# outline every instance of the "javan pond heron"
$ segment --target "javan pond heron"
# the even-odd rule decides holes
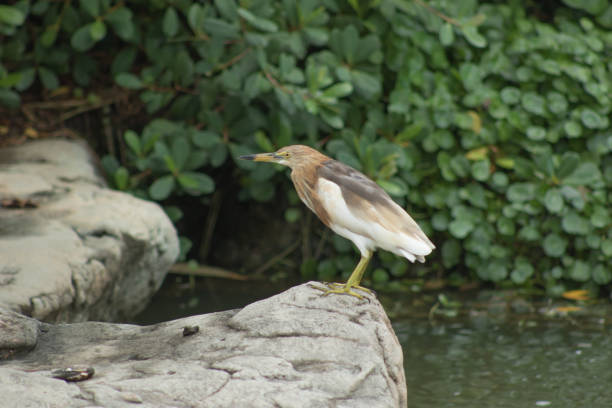
[[[241,159],[277,163],[291,168],[291,178],[300,198],[309,209],[313,211],[324,224],[336,233],[352,241],[361,253],[361,259],[345,284],[329,283],[327,289],[321,289],[327,294],[333,293],[346,294],[362,298],[353,288],[369,292],[367,288],[359,286],[365,270],[376,248],[381,248],[412,261],[424,262],[426,255],[430,254],[435,247],[411,216],[401,207],[376,183],[360,172],[309,147],[301,145],[293,145],[282,148],[275,152],[240,156]]]

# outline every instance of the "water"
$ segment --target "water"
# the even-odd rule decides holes
[[[434,325],[425,320],[395,321],[394,328],[403,347],[410,408],[441,407],[572,407],[612,407],[612,330],[608,327],[578,327],[567,321],[540,322],[534,327],[523,328],[518,325],[507,325],[468,320]]]
[[[380,295],[378,295],[390,315],[397,335],[403,347],[409,408],[540,407],[565,408],[587,407],[592,408],[612,408],[612,326],[610,320],[612,309],[611,305],[601,305],[589,308],[589,312],[575,317],[560,315],[551,316],[541,310],[555,310],[552,306],[529,304],[513,311],[512,303],[497,299],[475,302],[461,298],[458,316],[452,317],[443,314],[431,316],[429,312],[436,299],[433,295]],[[169,281],[153,299],[150,307],[134,320],[138,324],[149,324],[191,315],[242,307],[250,303],[273,295],[285,289],[287,283],[251,282],[237,282],[215,279],[199,279],[195,288]]]

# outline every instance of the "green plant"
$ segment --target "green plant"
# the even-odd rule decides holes
[[[576,286],[595,290],[611,283],[612,238],[609,202],[612,175],[610,123],[612,67],[607,59],[612,46],[612,5],[605,1],[565,1],[545,10],[539,3],[468,1],[383,0],[376,2],[317,0],[272,0],[195,2],[182,0],[115,2],[107,0],[53,2],[24,0],[0,7],[0,104],[14,108],[26,92],[46,94],[63,85],[94,90],[103,85],[137,98],[148,115],[160,117],[141,131],[124,133],[129,156],[122,162],[109,158],[104,161],[117,187],[159,201],[181,194],[208,194],[216,187],[210,173],[242,154],[270,150],[292,143],[311,144],[368,174],[414,215],[440,248],[424,267],[414,268],[392,255],[380,253],[372,278],[379,283],[415,276],[426,277],[432,270],[458,283],[473,278],[505,285],[515,285],[556,295]],[[238,161],[234,165],[242,170],[243,200],[270,201],[277,185],[291,188],[277,168]],[[336,237],[324,263],[303,259],[302,275],[330,278],[345,270],[352,246]],[[295,223],[304,211],[291,192],[285,218]]]

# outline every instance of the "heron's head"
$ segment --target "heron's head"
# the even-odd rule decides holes
[[[277,163],[283,165],[293,168],[309,165],[315,165],[329,158],[316,150],[304,145],[290,145],[271,153],[264,153],[240,156],[241,159],[256,161]]]

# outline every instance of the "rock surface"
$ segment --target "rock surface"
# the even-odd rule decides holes
[[[364,300],[342,295],[322,297],[320,292],[305,283],[273,297],[249,305],[243,309],[190,317],[150,326],[140,326],[90,322],[52,325],[21,317],[22,322],[14,322],[18,315],[0,312],[0,322],[10,320],[13,327],[10,345],[0,344],[6,355],[31,345],[31,325],[38,326],[37,345],[32,351],[18,353],[0,364],[0,392],[4,407],[44,406],[57,407],[80,407],[89,406],[122,407],[135,403],[142,407],[309,407],[405,407],[407,403],[402,350],[382,307],[372,294]],[[96,373],[88,380],[72,383],[52,378],[52,370],[76,366],[93,367]],[[183,335],[184,326],[199,326],[199,332],[188,336]],[[19,338],[25,343],[19,348]]]
[[[97,174],[87,147],[84,142],[55,139],[46,139],[0,150],[0,306],[46,321],[123,320],[138,313],[161,284],[166,273],[178,255],[178,240],[172,224],[159,206],[107,188],[103,179]]]

